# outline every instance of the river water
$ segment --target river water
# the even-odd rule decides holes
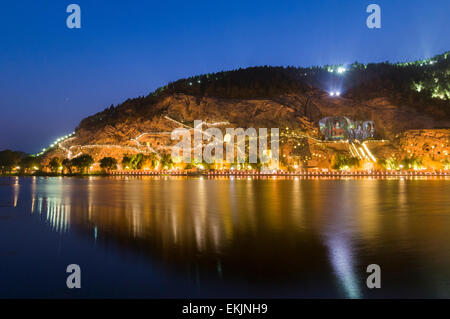
[[[307,298],[450,297],[450,177],[383,178],[247,178],[127,177],[51,178],[40,177],[18,178],[1,177],[0,182],[0,297],[53,298],[187,298],[232,297]],[[81,289],[68,289],[66,285],[66,268],[71,263],[81,267]],[[381,267],[381,289],[369,289],[366,284],[367,268],[372,263]]]

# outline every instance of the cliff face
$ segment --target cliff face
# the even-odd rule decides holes
[[[450,159],[450,129],[436,129],[434,130],[411,130],[400,134],[392,141],[395,148],[404,152],[410,157],[415,157],[422,158],[428,165],[432,165],[434,163],[438,163]]]
[[[429,130],[438,127],[450,127],[450,119],[436,120],[405,105],[396,105],[384,98],[378,98],[362,102],[356,102],[350,99],[339,97],[331,97],[323,91],[311,89],[305,93],[280,95],[276,97],[261,99],[229,99],[213,97],[196,97],[184,94],[175,94],[168,96],[152,105],[150,109],[121,106],[121,109],[108,117],[100,114],[82,122],[77,129],[74,137],[59,144],[57,148],[46,153],[43,159],[48,161],[52,156],[73,157],[83,153],[92,155],[96,161],[105,156],[115,157],[120,161],[124,154],[146,153],[155,152],[159,154],[170,152],[170,146],[174,143],[170,138],[170,132],[177,127],[193,127],[194,120],[201,120],[205,122],[204,129],[212,126],[224,129],[230,127],[278,128],[282,129],[287,128],[316,139],[321,139],[318,127],[318,121],[325,116],[345,116],[354,120],[372,120],[375,125],[376,138],[390,140],[390,145],[373,145],[380,157],[395,153],[400,155],[413,147],[410,154],[423,154],[426,145],[438,145],[440,153],[435,155],[437,161],[448,155],[448,130]],[[333,148],[309,142],[304,153],[309,157],[309,164],[321,167],[329,167],[332,155],[337,152]],[[293,146],[287,143],[281,146],[287,156],[293,152]]]
[[[450,119],[436,120],[405,105],[396,105],[383,98],[379,98],[362,102],[356,102],[351,99],[332,97],[323,92],[312,91],[308,94],[294,94],[284,95],[268,99],[225,99],[210,97],[204,97],[200,98],[182,94],[176,94],[166,98],[152,107],[153,111],[151,116],[142,115],[132,110],[123,110],[121,115],[115,119],[115,123],[109,124],[103,124],[101,117],[95,124],[83,123],[76,130],[78,142],[82,144],[103,144],[124,143],[144,132],[154,132],[167,131],[179,126],[174,122],[166,119],[168,117],[184,123],[191,123],[195,120],[202,120],[208,122],[229,122],[232,127],[290,127],[303,130],[308,130],[312,134],[317,134],[315,129],[319,120],[327,116],[346,116],[354,120],[373,120],[379,138],[388,139],[401,132],[411,129],[427,129],[450,126]]]

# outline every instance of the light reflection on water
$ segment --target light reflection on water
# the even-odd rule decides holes
[[[110,247],[117,247],[114,253],[125,252],[144,256],[149,264],[158,263],[168,277],[195,278],[195,284],[185,286],[186,296],[195,291],[199,296],[221,295],[225,288],[244,287],[247,296],[335,297],[356,298],[376,296],[449,296],[449,291],[444,288],[450,284],[450,236],[448,230],[450,226],[450,180],[445,178],[325,178],[302,178],[296,177],[272,179],[222,178],[207,179],[176,177],[123,177],[91,178],[49,178],[9,179],[13,208],[32,216],[37,215],[50,231],[68,236],[75,241],[86,240],[92,241],[100,251],[110,253]],[[373,262],[381,265],[385,290],[370,291],[365,287],[366,267]],[[37,230],[29,236],[39,238],[40,234]],[[7,193],[0,189],[3,198]],[[138,296],[140,287],[135,287]]]

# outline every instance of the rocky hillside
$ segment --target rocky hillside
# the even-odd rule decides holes
[[[428,130],[426,135],[434,134],[432,129],[443,129],[445,135],[450,127],[450,109],[449,60],[446,53],[429,60],[394,64],[385,63],[364,65],[356,63],[348,66],[326,66],[322,68],[298,68],[258,67],[198,76],[173,82],[147,96],[128,100],[117,106],[112,106],[82,121],[75,131],[75,135],[52,148],[44,155],[47,159],[53,156],[73,157],[86,152],[98,159],[104,156],[113,156],[119,159],[125,154],[153,152],[167,153],[172,142],[168,133],[179,126],[192,127],[194,119],[205,121],[205,126],[254,128],[265,127],[286,128],[315,139],[321,139],[317,122],[325,116],[346,116],[353,120],[372,120],[375,125],[376,139],[397,140],[399,135],[411,130]],[[390,146],[397,149],[404,146],[398,141]],[[416,134],[415,138],[422,137]]]

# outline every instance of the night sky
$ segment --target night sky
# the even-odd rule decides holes
[[[258,65],[309,66],[316,65],[359,62],[405,61],[427,58],[450,49],[450,0],[371,1],[349,0],[321,1],[264,1],[227,0],[189,1],[89,1],[73,0],[69,1],[3,1],[0,7],[0,148],[37,152],[58,137],[72,132],[81,119],[127,99],[147,94],[170,81],[192,75]],[[366,25],[366,6],[375,2],[381,6],[382,29],[368,29]],[[66,24],[66,8],[72,2],[81,6],[82,29],[67,29]]]

